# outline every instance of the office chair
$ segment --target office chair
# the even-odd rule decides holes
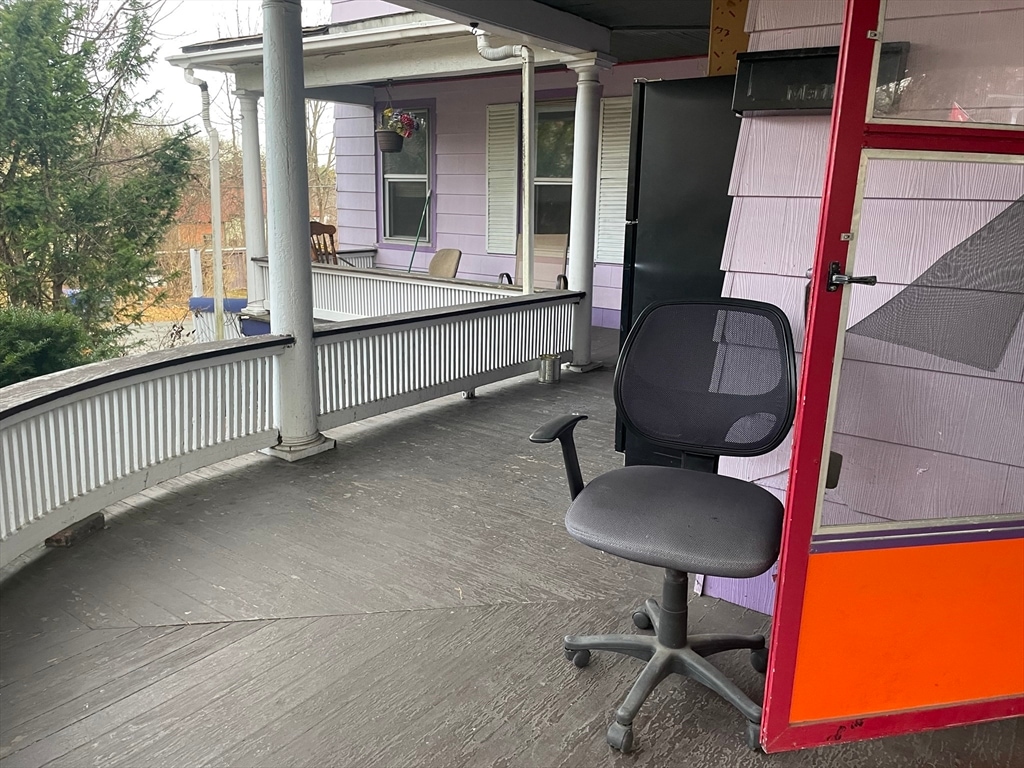
[[[535,443],[561,442],[572,503],[565,517],[568,534],[584,544],[628,560],[665,569],[661,604],[650,598],[632,616],[639,629],[653,628],[656,636],[631,634],[565,636],[565,657],[581,668],[589,664],[591,651],[602,650],[634,656],[647,664],[616,714],[606,736],[611,746],[625,753],[633,750],[633,719],[656,686],[672,673],[691,677],[725,698],[747,718],[747,745],[758,750],[762,709],[704,658],[726,650],[750,649],[752,666],[763,674],[767,668],[765,637],[724,634],[687,636],[688,573],[743,578],[761,575],[775,563],[780,548],[783,506],[771,493],[755,484],[705,471],[659,466],[628,466],[599,475],[584,487],[572,431],[586,415],[570,415],[551,421],[530,436]],[[632,431],[654,444],[682,452],[682,464],[707,462],[716,467],[718,456],[756,456],[778,447],[790,429],[795,409],[795,357],[791,330],[785,314],[771,304],[735,299],[658,304],[644,311],[627,337],[615,373],[614,394],[619,416]]]

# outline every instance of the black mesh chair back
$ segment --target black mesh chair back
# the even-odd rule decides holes
[[[794,415],[796,380],[792,334],[785,314],[775,306],[747,300],[722,298],[710,301],[668,303],[651,306],[639,318],[625,341],[616,372],[614,394],[620,416],[634,431],[651,442],[690,453],[737,456],[761,455],[778,446],[788,433]]]

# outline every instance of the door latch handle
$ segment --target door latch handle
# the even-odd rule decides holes
[[[841,273],[839,262],[831,262],[829,269],[829,273],[827,287],[828,292],[833,292],[843,285],[855,284],[873,286],[877,284],[877,276],[863,276],[857,277],[844,274]]]

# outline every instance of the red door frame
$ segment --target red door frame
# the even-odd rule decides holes
[[[1017,698],[957,705],[871,717],[860,720],[791,725],[790,718],[798,641],[819,483],[842,302],[842,290],[826,291],[829,263],[838,262],[845,274],[850,238],[843,235],[852,233],[862,149],[891,149],[951,153],[1024,154],[1024,133],[996,128],[961,127],[867,122],[874,52],[880,34],[882,0],[847,0],[813,269],[813,275],[793,447],[767,682],[761,741],[768,752],[814,746],[837,740],[850,741],[1024,714],[1024,699]]]

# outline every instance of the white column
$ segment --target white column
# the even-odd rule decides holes
[[[313,314],[305,124],[304,83],[300,0],[263,0],[264,24],[264,82],[266,110],[269,286],[272,334],[292,334],[295,344],[275,360],[275,405],[281,443],[265,452],[293,461],[333,448],[335,443],[318,432],[318,397],[316,387],[316,359],[312,336]]]
[[[535,215],[536,193],[535,185],[536,169],[536,140],[537,130],[536,123],[534,54],[527,46],[520,46],[523,58],[522,75],[522,168],[521,172],[522,184],[521,200],[522,204],[521,219],[522,251],[522,293],[531,294],[535,289],[534,273],[535,269]]]
[[[246,257],[247,297],[246,313],[259,314],[265,312],[265,289],[258,277],[253,259],[266,257],[265,212],[264,213],[262,170],[258,121],[258,93],[239,89],[235,94],[239,99],[241,118]]]
[[[602,363],[591,361],[591,338],[598,169],[598,153],[601,86],[599,79],[600,70],[608,67],[608,63],[595,57],[568,63],[568,67],[576,71],[578,78],[575,112],[568,276],[569,290],[585,292],[585,296],[576,307],[573,323],[571,369],[581,371],[588,371],[600,367]]]

